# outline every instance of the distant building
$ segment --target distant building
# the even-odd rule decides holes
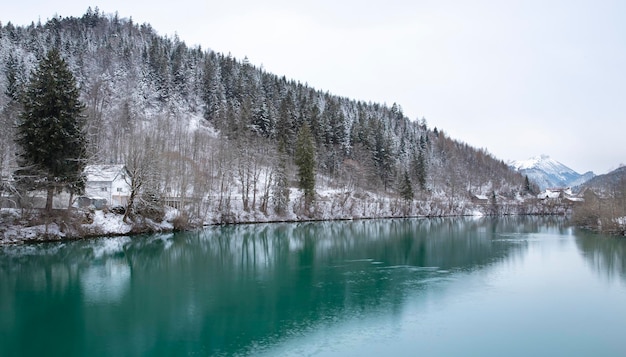
[[[86,178],[85,196],[95,200],[102,199],[106,200],[106,203],[111,206],[126,205],[130,196],[130,174],[124,165],[119,164],[117,165],[87,165],[84,171]]]
[[[487,204],[491,201],[489,201],[489,197],[487,195],[475,194],[470,196],[473,203],[480,204]]]
[[[542,199],[550,199],[565,198],[570,197],[572,196],[572,192],[571,188],[567,187],[568,188],[547,188],[545,191],[538,194],[537,198]]]

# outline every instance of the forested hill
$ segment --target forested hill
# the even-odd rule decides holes
[[[523,190],[524,178],[482,149],[476,149],[448,137],[443,130],[430,129],[425,120],[412,121],[403,114],[400,104],[390,106],[341,97],[263,70],[242,59],[196,47],[187,47],[183,39],[159,36],[151,26],[89,9],[81,18],[58,18],[24,27],[5,23],[0,28],[0,101],[2,133],[0,162],[4,178],[15,169],[13,131],[20,109],[20,96],[31,72],[51,48],[58,48],[77,80],[86,109],[86,125],[91,163],[125,163],[138,159],[150,168],[146,186],[164,196],[176,191],[178,196],[203,197],[208,192],[214,205],[206,210],[223,210],[237,198],[247,210],[267,211],[281,206],[280,184],[297,188],[297,171],[294,163],[298,133],[306,122],[315,143],[316,189],[338,188],[345,192],[373,192],[391,197],[415,197],[416,202],[444,200],[452,211],[472,194],[495,195],[512,198]]]

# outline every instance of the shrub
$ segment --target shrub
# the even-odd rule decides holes
[[[190,228],[191,226],[190,220],[188,215],[187,214],[183,212],[176,216],[172,221],[173,226],[174,230],[179,231],[185,230]]]

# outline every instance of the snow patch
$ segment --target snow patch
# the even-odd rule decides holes
[[[94,233],[106,235],[119,234],[126,234],[130,233],[132,229],[132,225],[124,222],[122,215],[116,214],[109,212],[106,213],[99,210],[94,212],[93,219],[93,223],[84,227],[88,229],[93,231]]]
[[[577,186],[581,184],[595,176],[592,172],[588,172],[582,175],[561,163],[551,158],[547,155],[540,155],[527,160],[509,161],[508,165],[526,176],[543,190],[547,188],[562,187],[570,187]]]

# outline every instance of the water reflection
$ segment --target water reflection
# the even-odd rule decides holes
[[[80,275],[80,283],[82,287],[85,302],[92,303],[113,303],[121,299],[128,287],[130,280],[130,269],[126,261],[119,259],[110,259],[102,264],[91,266],[83,270]]]
[[[576,243],[589,265],[595,272],[609,280],[612,280],[617,277],[626,282],[626,239],[618,237],[605,236],[584,231],[579,231],[576,235]]]
[[[421,219],[250,225],[209,228],[203,231],[131,238],[126,237],[60,244],[0,248],[0,331],[8,339],[0,345],[0,355],[15,351],[46,354],[51,346],[26,343],[30,339],[42,337],[50,341],[71,341],[70,345],[57,349],[67,355],[127,355],[242,354],[259,351],[284,338],[345,319],[388,311],[400,311],[408,296],[426,293],[449,280],[454,272],[473,271],[507,260],[521,259],[528,246],[528,239],[515,239],[522,235],[550,232],[570,234],[559,219]],[[603,248],[587,248],[591,243],[581,239],[582,250],[596,251]]]

